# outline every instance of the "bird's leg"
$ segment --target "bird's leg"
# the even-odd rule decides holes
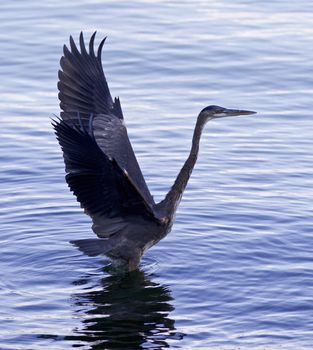
[[[140,261],[141,256],[136,256],[131,258],[130,258],[128,262],[128,269],[129,271],[133,271],[137,269],[138,269],[138,268]]]

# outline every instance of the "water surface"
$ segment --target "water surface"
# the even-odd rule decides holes
[[[30,0],[0,3],[0,72],[1,168],[0,194],[1,241],[0,276],[0,349],[68,349],[74,347],[85,349],[240,349],[311,349],[313,345],[313,245],[312,230],[313,140],[312,136],[313,66],[313,9],[310,1],[304,0],[288,4],[284,1],[261,2],[257,1],[135,1],[131,3],[93,0],[72,2],[55,0],[45,1]],[[71,33],[77,41],[80,30],[84,30],[86,39],[98,29],[97,41],[107,34],[103,63],[113,95],[120,96],[130,137],[149,187],[156,200],[161,200],[173,182],[188,153],[196,116],[204,106],[212,104],[256,110],[257,116],[226,119],[210,123],[204,132],[198,163],[178,211],[175,225],[170,235],[147,253],[139,271],[126,275],[112,275],[106,259],[85,257],[67,242],[73,239],[92,237],[89,218],[85,216],[65,184],[62,156],[48,118],[59,112],[56,83],[62,47]]]

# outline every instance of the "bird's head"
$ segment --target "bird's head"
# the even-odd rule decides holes
[[[244,115],[249,115],[257,113],[253,111],[243,110],[233,109],[229,109],[222,107],[214,105],[209,105],[211,106],[206,107],[200,112],[199,117],[205,121],[210,121],[208,120],[226,117]]]

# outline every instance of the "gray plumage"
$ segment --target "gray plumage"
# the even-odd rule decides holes
[[[129,270],[136,269],[144,252],[168,234],[172,226],[176,210],[197,159],[201,134],[206,122],[212,119],[229,116],[253,114],[253,111],[233,110],[217,106],[208,106],[201,111],[197,119],[190,153],[175,182],[163,201],[156,204],[148,189],[129,140],[119,99],[112,99],[101,63],[101,52],[105,39],[102,40],[96,54],[94,48],[95,32],[91,37],[88,51],[85,45],[82,32],[79,39],[80,51],[77,47],[72,37],[70,37],[70,50],[64,45],[64,54],[61,58],[58,84],[61,113],[61,118],[53,122],[57,138],[63,151],[67,183],[81,205],[93,221],[92,229],[100,239],[76,240],[72,242],[81,250],[92,257],[104,253],[116,262],[127,265]]]

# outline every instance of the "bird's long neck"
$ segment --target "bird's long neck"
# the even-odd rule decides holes
[[[198,117],[196,125],[194,131],[192,142],[192,146],[188,157],[178,175],[172,187],[168,193],[165,198],[160,204],[166,212],[171,215],[174,215],[175,212],[189,179],[196,162],[199,150],[199,145],[200,139],[205,122]]]

